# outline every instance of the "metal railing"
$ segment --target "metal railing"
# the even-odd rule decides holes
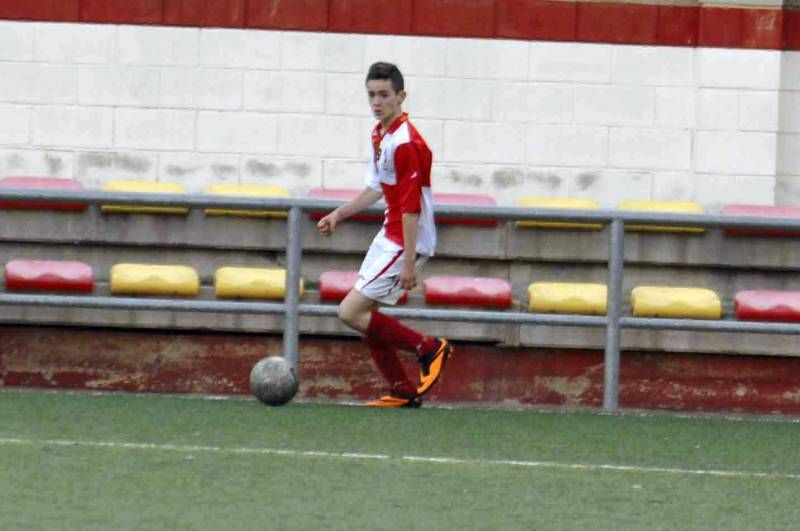
[[[506,221],[524,220],[590,222],[609,225],[608,284],[607,314],[603,316],[548,314],[508,311],[489,311],[390,307],[381,310],[394,317],[442,321],[530,324],[561,326],[606,327],[603,409],[615,412],[618,408],[621,332],[623,328],[765,333],[800,334],[800,324],[769,322],[743,322],[728,320],[656,319],[622,316],[622,290],[625,224],[772,229],[800,230],[800,219],[621,211],[617,210],[561,210],[537,208],[475,207],[456,205],[436,205],[437,215],[459,218],[491,218]],[[156,299],[146,298],[21,294],[0,292],[0,304],[63,307],[232,313],[241,314],[284,314],[283,354],[293,365],[298,366],[299,316],[337,316],[337,305],[300,304],[299,289],[302,255],[301,215],[305,211],[328,211],[340,205],[340,201],[299,198],[265,198],[178,194],[115,193],[96,191],[51,191],[23,189],[0,189],[0,200],[143,206],[170,206],[246,210],[288,210],[286,254],[286,289],[284,303]],[[370,211],[381,212],[382,208],[375,206]]]

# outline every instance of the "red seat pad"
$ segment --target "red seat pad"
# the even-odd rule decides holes
[[[424,280],[425,302],[429,304],[463,305],[487,307],[508,308],[512,305],[512,298],[511,287],[508,281],[498,278],[451,276],[435,276]]]
[[[800,207],[788,206],[751,205],[741,204],[732,204],[723,206],[720,213],[724,215],[746,216],[759,217],[783,217],[800,219]],[[722,229],[726,235],[748,235],[778,237],[800,237],[800,231],[794,230],[772,229],[746,228],[730,227]]]
[[[481,194],[440,193],[439,193],[433,193],[434,210],[437,205],[459,205],[468,206],[491,207],[496,206],[496,200],[490,196]],[[492,227],[497,226],[499,220],[491,218],[461,218],[441,216],[435,216],[436,223],[441,224],[452,224],[471,225],[488,226]]]
[[[76,179],[68,179],[41,177],[30,177],[19,176],[15,177],[6,177],[0,180],[0,188],[14,188],[44,190],[82,190],[83,186]],[[76,211],[82,211],[86,209],[86,204],[74,203],[63,203],[39,201],[32,201],[18,200],[16,201],[0,201],[0,208],[5,209],[22,209]]]
[[[782,321],[800,321],[800,291],[785,291],[751,290],[739,292],[736,296],[734,302],[736,317],[741,320]]]
[[[63,291],[88,293],[93,291],[94,287],[93,271],[89,265],[81,262],[70,261],[31,260],[19,259],[8,262],[5,267],[5,285],[7,290]]]
[[[319,278],[319,285],[320,299],[323,301],[340,302],[349,292],[354,286],[358,278],[358,272],[352,271],[329,271],[321,274]],[[397,304],[405,304],[409,298],[407,292],[400,297]]]
[[[345,202],[351,200],[361,193],[362,189],[326,188],[312,188],[308,193],[307,197],[313,199],[323,199],[341,201]],[[383,221],[383,214],[368,214],[357,214],[347,219],[350,220],[371,221],[375,221],[379,222]],[[312,220],[319,220],[330,211],[312,211],[308,214]]]

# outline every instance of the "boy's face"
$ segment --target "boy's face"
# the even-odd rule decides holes
[[[384,125],[388,125],[402,113],[402,104],[406,95],[405,91],[395,92],[393,88],[390,80],[374,79],[366,82],[366,86],[370,107],[375,117]]]

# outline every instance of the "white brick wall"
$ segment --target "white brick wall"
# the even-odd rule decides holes
[[[363,89],[365,70],[376,59],[397,62],[406,73],[406,108],[434,151],[436,189],[488,193],[509,204],[522,195],[570,195],[594,197],[609,207],[626,198],[693,199],[712,206],[731,199],[756,202],[800,202],[800,134],[800,52],[601,45],[596,44],[248,30],[12,22],[0,23],[0,173],[30,172],[76,178],[92,185],[116,178],[173,180],[198,190],[214,182],[282,183],[300,194],[312,186],[362,186],[364,162],[370,157],[369,132],[374,124]]]

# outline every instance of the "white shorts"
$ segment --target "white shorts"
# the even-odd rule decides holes
[[[399,284],[399,275],[404,261],[403,250],[383,246],[373,241],[361,265],[356,283],[354,288],[368,298],[386,304],[395,305],[405,291]],[[415,266],[416,272],[428,260],[429,256],[417,255]]]

